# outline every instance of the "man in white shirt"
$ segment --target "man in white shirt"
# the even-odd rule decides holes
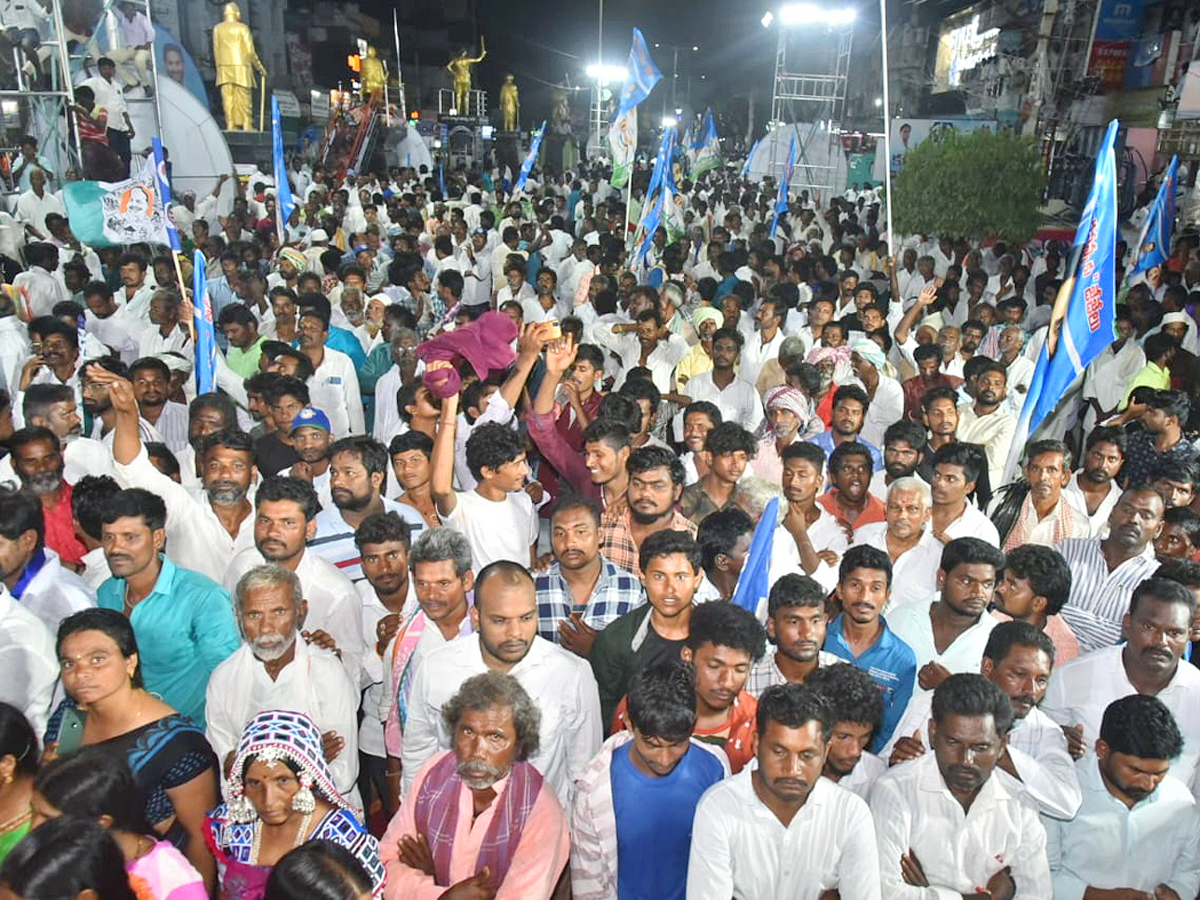
[[[764,416],[761,399],[753,383],[734,370],[744,352],[742,334],[731,328],[721,328],[714,333],[712,354],[713,368],[689,379],[683,389],[689,403],[704,401],[713,403],[720,410],[723,421],[736,423],[749,431],[754,431],[762,423]],[[744,361],[740,371],[746,372]],[[781,333],[778,341],[784,340]]]
[[[307,548],[306,544],[316,533],[315,518],[320,507],[316,493],[311,484],[301,479],[287,476],[270,476],[261,482],[255,493],[254,547],[241,551],[230,562],[222,584],[232,593],[245,572],[264,563],[275,564],[296,574],[302,587],[307,609],[302,634],[304,641],[337,653],[356,688],[359,683],[365,650],[361,622],[361,609],[351,581],[332,564]]]
[[[122,86],[114,80],[116,69],[115,61],[106,56],[100,58],[97,63],[98,74],[87,78],[82,84],[92,88],[95,98],[96,109],[107,111],[109,145],[122,160],[127,170],[131,159],[130,143],[135,134],[123,93]],[[119,126],[124,122],[124,130]]]
[[[382,496],[387,477],[389,460],[387,450],[379,441],[363,436],[354,436],[334,443],[329,449],[330,493],[334,506],[323,510],[315,517],[316,533],[309,541],[310,549],[335,567],[354,583],[363,580],[361,553],[354,540],[356,530],[365,519],[376,513],[395,512],[409,524],[410,535],[416,536],[427,527],[420,511],[408,504],[401,504]]]
[[[59,250],[52,244],[41,241],[32,241],[25,246],[26,269],[13,278],[13,287],[16,292],[23,295],[32,317],[49,316],[56,304],[71,299],[64,283],[54,274],[59,267]]]
[[[1115,414],[1128,392],[1128,387],[1135,375],[1143,369],[1146,363],[1145,353],[1134,335],[1134,325],[1125,307],[1121,307],[1123,311],[1115,317],[1117,339],[1109,345],[1090,363],[1085,372],[1081,398],[1085,404],[1083,423],[1085,433],[1090,432],[1097,423],[1102,422]]]
[[[1034,804],[1017,781],[998,767],[1013,720],[1012,702],[999,688],[979,674],[960,673],[947,678],[934,693],[929,733],[933,752],[889,770],[875,782],[870,801],[877,831],[883,893],[890,900],[1002,897],[1043,900],[1052,896],[1045,832]]]
[[[980,539],[967,537],[953,540],[944,546],[937,573],[938,592],[923,601],[916,601],[892,610],[888,617],[888,625],[914,652],[918,669],[917,685],[924,691],[933,690],[952,673],[976,671],[990,632],[999,622],[987,613],[999,572],[1003,569],[1004,557],[995,547]]]
[[[1044,817],[1068,819],[1074,816],[1080,802],[1079,780],[1061,728],[1038,708],[1045,695],[1052,671],[1054,645],[1043,631],[1025,622],[1002,622],[992,630],[983,654],[980,672],[1010,698],[1015,719],[997,766],[1022,783]],[[930,746],[928,727],[932,694],[918,691],[911,700],[892,737],[881,753],[893,765],[917,758]]]
[[[885,509],[886,522],[863,525],[854,531],[854,544],[871,546],[888,553],[893,565],[893,584],[885,614],[905,604],[921,601],[937,591],[937,574],[944,546],[933,535],[929,525],[931,500],[930,488],[919,477],[907,476],[892,482],[887,491]]]
[[[886,760],[866,750],[882,722],[884,709],[882,694],[867,670],[835,658],[836,662],[818,667],[806,681],[806,685],[824,696],[830,708],[832,726],[828,753],[823,771],[825,777],[868,802],[874,783],[888,768]]]
[[[244,644],[211,672],[206,693],[206,738],[223,764],[231,757],[246,722],[261,711],[279,709],[300,712],[310,717],[321,730],[325,754],[334,783],[340,793],[359,805],[356,783],[358,771],[357,726],[358,690],[333,652],[311,645],[301,637],[308,608],[298,576],[275,563],[252,567],[236,583],[233,603]]]
[[[685,356],[689,349],[684,339],[667,331],[663,325],[657,295],[653,288],[637,287],[634,292],[633,298],[643,297],[643,303],[648,301],[651,306],[642,310],[633,323],[597,324],[593,327],[592,336],[596,343],[619,358],[622,367],[613,388],[619,388],[624,381],[625,375],[632,368],[644,366],[650,370],[654,385],[661,392],[669,392],[672,388],[672,375],[677,364]]]
[[[138,411],[131,383],[97,364],[87,367],[88,379],[107,389],[116,423],[111,433],[116,480],[124,487],[142,487],[163,498],[167,508],[166,534],[174,561],[219,583],[223,580],[233,555],[254,544],[254,516],[248,494],[257,478],[251,438],[238,430],[226,429],[202,438],[197,455],[201,462],[201,490],[194,492],[165,476],[150,461],[140,435]]]
[[[307,294],[302,297],[299,313],[298,333],[300,349],[311,361],[314,371],[308,382],[311,394],[311,405],[322,410],[328,415],[336,438],[365,434],[365,418],[356,368],[349,356],[325,345],[329,335],[329,303],[323,296]],[[315,303],[321,299],[325,304]]]
[[[975,489],[982,467],[982,460],[973,449],[957,443],[944,446],[935,453],[931,463],[932,475],[930,483],[932,504],[930,526],[933,536],[943,544],[960,537],[973,536],[984,539],[998,548],[1000,544],[998,532],[991,520],[970,501],[969,496]]]
[[[149,69],[151,50],[155,37],[155,33],[146,14],[140,11],[135,3],[127,0],[120,4],[117,22],[120,47],[109,47],[108,56],[118,63],[131,63],[138,74],[136,80],[123,68],[118,68],[118,75],[126,85],[140,84],[145,86],[149,97],[154,91]]]
[[[139,357],[142,333],[148,329],[142,320],[131,317],[124,306],[117,306],[112,290],[106,282],[97,280],[88,283],[84,289],[84,298],[87,308],[85,315],[85,327],[88,333],[95,335],[108,348],[119,355],[123,363],[129,365]]]
[[[95,606],[95,591],[73,572],[63,567],[57,553],[45,546],[45,526],[42,505],[35,495],[0,483],[0,578],[19,604],[42,620],[51,632],[55,632],[63,618],[77,611]]]
[[[486,567],[476,579],[475,603],[469,615],[477,634],[463,637],[427,654],[414,680],[402,748],[403,794],[407,794],[417,771],[437,750],[451,747],[451,739],[441,715],[441,707],[468,677],[490,670],[508,672],[520,682],[541,711],[541,747],[531,761],[567,808],[570,803],[574,781],[601,745],[602,732],[599,699],[595,679],[587,662],[539,636],[535,583],[524,567],[503,559]]]
[[[870,814],[862,798],[823,777],[833,722],[824,696],[802,685],[788,684],[769,688],[759,700],[753,747],[757,763],[709,788],[696,808],[688,867],[687,900],[775,900],[779,898],[819,898],[832,891],[846,900],[877,900],[881,897],[878,858]]]
[[[786,311],[781,301],[768,295],[762,299],[756,314],[758,330],[748,338],[741,354],[740,377],[751,385],[756,384],[760,371],[767,361],[777,358],[785,336],[782,329],[783,319]]]
[[[773,584],[787,572],[796,572],[809,575],[828,592],[837,584],[839,559],[849,545],[846,530],[835,516],[816,501],[825,484],[825,454],[822,448],[807,441],[799,441],[785,447],[782,453],[783,470],[781,478],[782,493],[787,504],[783,518],[773,536],[769,581]]]
[[[30,189],[19,195],[14,212],[17,219],[23,223],[28,234],[39,241],[47,241],[51,236],[45,221],[47,213],[56,213],[61,216],[66,216],[66,210],[61,199],[54,193],[47,189],[47,175],[42,169],[33,169],[30,174]]]
[[[10,704],[22,713],[37,734],[44,733],[51,710],[51,701],[60,674],[54,638],[44,622],[32,612],[22,607],[5,585],[0,584],[0,668],[5,674],[0,680],[0,701]]]
[[[1063,496],[1081,513],[1088,518],[1091,537],[1103,537],[1107,531],[1108,519],[1122,492],[1116,480],[1124,461],[1125,435],[1122,429],[1108,426],[1098,426],[1088,432],[1084,450],[1082,468],[1074,473],[1064,489]]]
[[[1132,695],[1114,701],[1105,711],[1096,745],[1097,757],[1079,763],[1084,797],[1078,815],[1071,821],[1046,821],[1048,854],[1056,898],[1115,897],[1191,898],[1200,890],[1200,811],[1187,786],[1168,772],[1172,759],[1182,751],[1183,739],[1169,710],[1154,697]]]
[[[1171,711],[1184,738],[1183,751],[1173,760],[1170,772],[1195,791],[1194,780],[1200,760],[1200,671],[1181,659],[1197,604],[1194,595],[1182,585],[1163,578],[1149,577],[1135,589],[1121,631],[1126,643],[1090,652],[1060,667],[1049,687],[1043,707],[1048,716],[1063,727],[1072,755],[1077,759],[1092,756],[1105,710],[1113,700],[1135,693],[1158,697]]]
[[[1006,463],[1016,426],[1016,418],[1004,405],[1007,382],[1007,371],[1001,363],[991,362],[982,367],[977,379],[973,403],[960,405],[959,410],[959,420],[956,436],[958,441],[979,444],[985,448],[991,485],[995,490],[1001,486]]]

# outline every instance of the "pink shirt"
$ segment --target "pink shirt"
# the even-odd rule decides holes
[[[495,900],[548,900],[568,862],[570,845],[568,822],[553,792],[544,784],[525,824],[507,875],[495,896]],[[415,800],[430,769],[450,751],[442,751],[430,758],[417,773],[411,789],[380,842],[380,857],[385,866],[387,877],[384,893],[385,900],[437,900],[450,886],[437,886],[432,877],[409,867],[399,860],[399,842],[402,835],[416,836]],[[474,819],[472,794],[465,784],[460,788],[459,807],[450,872],[451,885],[476,875],[475,863],[497,806],[495,802]],[[493,786],[498,797],[507,786],[507,776]]]

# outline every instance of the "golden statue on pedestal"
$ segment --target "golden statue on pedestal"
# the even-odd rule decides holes
[[[507,74],[504,83],[501,87],[499,96],[503,122],[503,130],[509,132],[517,131],[519,127],[519,112],[520,108],[519,91],[512,74]]]
[[[368,45],[361,63],[360,82],[364,103],[369,96],[382,102],[387,76],[385,63],[378,58],[378,53],[375,47]]]
[[[224,6],[224,20],[213,28],[213,46],[216,69],[216,83],[220,90],[227,130],[255,130],[252,118],[252,93],[254,86],[254,70],[263,77],[264,96],[266,71],[254,48],[253,36],[248,26],[241,21],[240,9],[236,3],[230,2]]]
[[[481,51],[479,57],[469,57],[465,50],[451,60],[446,67],[452,76],[456,110],[458,115],[468,115],[468,99],[472,84],[471,67],[486,58],[486,47],[485,40],[481,35]]]

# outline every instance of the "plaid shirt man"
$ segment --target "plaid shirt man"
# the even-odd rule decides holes
[[[642,604],[645,598],[639,580],[627,571],[620,569],[601,555],[601,569],[599,578],[582,612],[582,621],[597,631],[602,630],[617,618]],[[559,562],[555,561],[547,572],[536,576],[536,584],[540,635],[547,640],[560,644],[559,627],[576,609],[571,589],[562,575]]]
[[[626,501],[622,500],[606,508],[601,521],[601,549],[603,556],[617,566],[640,578],[639,548],[632,538],[630,524],[630,511]],[[666,530],[684,531],[694,538],[697,532],[697,526],[676,509]]]
[[[758,699],[766,689],[772,686],[786,684],[787,680],[779,668],[776,659],[776,650],[773,644],[768,644],[767,651],[762,659],[755,663],[751,669],[744,687],[745,692]],[[821,650],[818,654],[818,668],[826,667],[843,661],[834,654]]]

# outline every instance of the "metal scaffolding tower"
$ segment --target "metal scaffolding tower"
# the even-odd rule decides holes
[[[840,137],[847,87],[854,23],[835,24],[814,23],[808,28],[798,23],[789,27],[780,22],[773,82],[771,119],[768,130],[782,133],[794,128],[797,141],[797,157],[790,185],[792,190],[827,191],[837,188],[838,172],[844,170]],[[798,55],[808,67],[825,60],[825,71],[796,71],[789,67],[789,44],[801,40],[814,43],[827,34],[828,39]],[[784,138],[770,141],[769,173],[778,177],[785,168],[790,140]]]

